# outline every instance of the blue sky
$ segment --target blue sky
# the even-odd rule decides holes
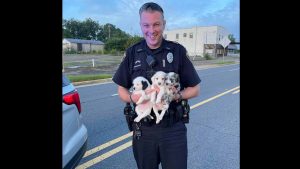
[[[228,30],[232,34],[233,34],[237,41],[240,41],[240,0],[152,0],[157,3],[164,9],[165,18],[167,23],[166,26],[166,30],[171,30],[179,28],[187,28],[195,26],[222,26]],[[145,0],[63,0],[63,19],[69,19],[73,18],[82,21],[88,18],[98,22],[101,25],[108,23],[112,24],[126,32],[132,35],[138,35],[142,36],[139,24],[139,16],[138,12],[141,5],[149,1]]]

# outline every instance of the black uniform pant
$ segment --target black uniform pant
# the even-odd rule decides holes
[[[142,135],[139,139],[133,138],[133,151],[136,162],[139,169],[159,169],[159,163],[161,163],[163,169],[187,169],[187,132],[185,124],[180,121],[168,127],[161,127],[160,125],[146,126],[142,126],[140,127]]]

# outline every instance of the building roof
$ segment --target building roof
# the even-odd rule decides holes
[[[78,39],[64,38],[66,40],[70,42],[71,43],[77,43],[88,44],[103,45],[105,44],[101,41],[93,40],[86,40]]]
[[[228,49],[237,50],[238,49],[236,45],[234,44],[229,44],[228,47]]]

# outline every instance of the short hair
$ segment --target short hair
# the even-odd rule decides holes
[[[139,14],[141,17],[141,13],[145,11],[157,11],[161,13],[162,15],[162,17],[164,17],[164,13],[162,7],[157,4],[153,2],[150,2],[143,4],[139,10]]]

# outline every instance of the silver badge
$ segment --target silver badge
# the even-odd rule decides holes
[[[167,55],[167,61],[170,63],[174,62],[173,61],[173,55],[170,51]]]

